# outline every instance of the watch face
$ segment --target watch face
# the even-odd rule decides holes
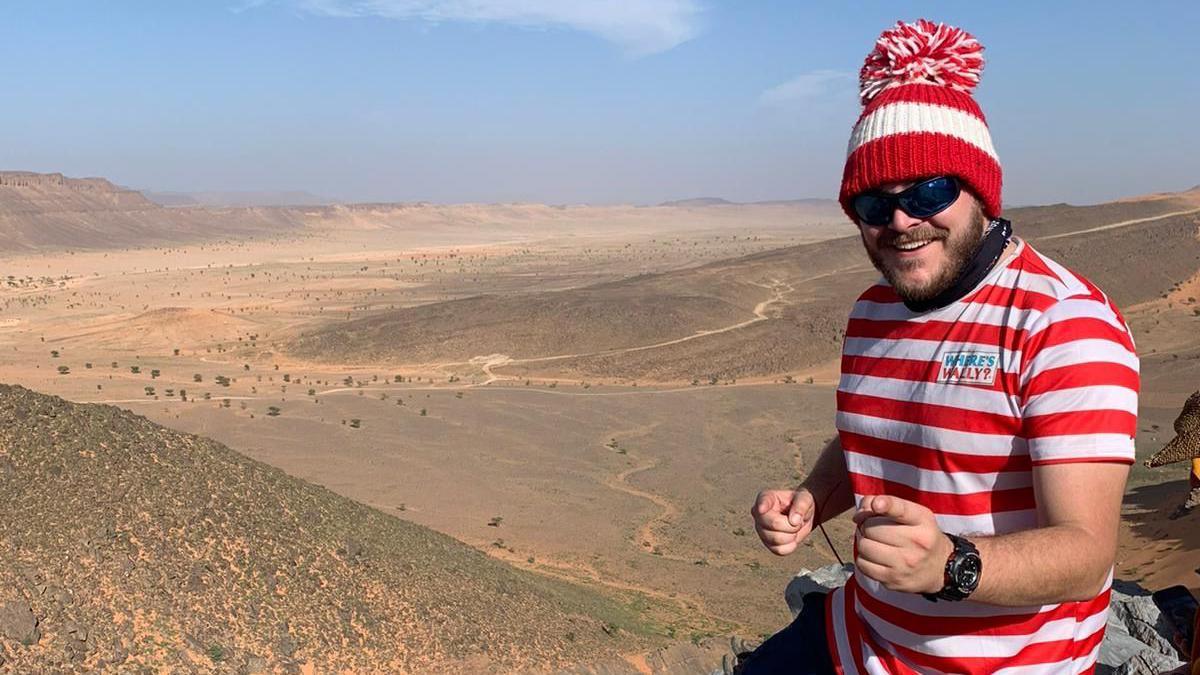
[[[955,572],[956,584],[959,588],[968,591],[972,591],[977,587],[979,580],[981,568],[981,561],[976,555],[966,555],[961,560]]]

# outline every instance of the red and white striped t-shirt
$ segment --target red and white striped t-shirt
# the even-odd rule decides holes
[[[1062,462],[1134,462],[1139,363],[1130,331],[1118,310],[1097,287],[1016,239],[1015,255],[994,268],[964,299],[920,315],[908,310],[885,280],[869,288],[853,306],[844,341],[836,420],[856,501],[866,495],[894,495],[930,507],[944,532],[959,534],[1002,534],[1038,526],[1031,467]],[[1106,623],[1112,571],[1104,591],[1092,601],[1028,607],[1003,607],[970,601],[931,603],[920,595],[889,591],[876,581],[858,574],[831,596],[827,612],[829,644],[840,673],[1079,673],[1093,670]]]

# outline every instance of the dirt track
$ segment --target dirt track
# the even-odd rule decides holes
[[[1127,220],[1110,224],[1039,237],[1037,241],[1041,242],[1089,233],[1111,230],[1173,217],[1200,213],[1200,208],[1187,210],[1179,211],[1148,217]]]

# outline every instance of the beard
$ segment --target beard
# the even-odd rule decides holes
[[[911,281],[904,273],[920,265],[920,260],[902,261],[891,264],[885,263],[879,251],[866,247],[871,262],[881,273],[901,299],[909,303],[919,303],[931,300],[950,288],[959,278],[967,264],[982,246],[984,227],[988,221],[980,205],[975,204],[972,209],[969,225],[958,232],[947,235],[945,231],[929,226],[918,227],[892,239],[891,243],[902,242],[906,240],[937,239],[943,242],[944,250],[944,261],[935,276],[926,282]]]

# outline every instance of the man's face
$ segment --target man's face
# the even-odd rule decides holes
[[[902,299],[912,302],[929,300],[951,286],[980,244],[987,220],[977,199],[964,188],[956,201],[944,210],[926,219],[916,219],[897,207],[890,225],[878,227],[859,223],[859,228],[864,246],[873,264],[889,282]],[[915,181],[883,184],[879,190],[890,193],[897,193],[911,186]]]

